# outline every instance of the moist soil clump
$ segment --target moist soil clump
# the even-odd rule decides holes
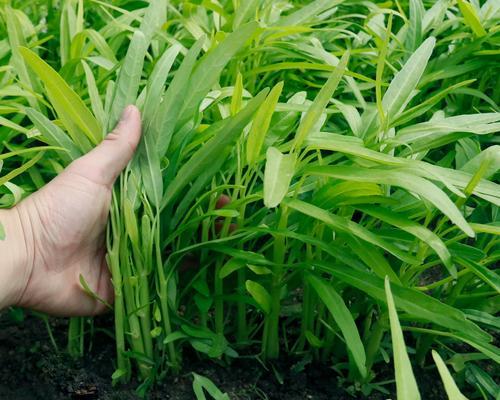
[[[114,370],[114,344],[103,328],[97,329],[84,357],[77,360],[70,358],[64,351],[66,340],[67,320],[50,318],[49,322],[54,339],[61,350],[57,352],[51,342],[44,320],[27,314],[23,322],[15,322],[9,314],[4,312],[0,317],[0,400],[57,400],[61,399],[96,400],[124,400],[141,399],[136,392],[138,381],[113,387],[110,378]],[[272,400],[343,400],[370,398],[374,400],[395,399],[395,395],[385,395],[373,391],[367,398],[350,388],[345,389],[342,377],[327,365],[309,364],[302,366],[300,359],[281,359],[267,370],[254,358],[243,357],[232,362],[230,366],[218,361],[201,360],[195,354],[184,353],[183,371],[176,376],[168,376],[150,390],[147,398],[153,400],[194,400],[195,396],[192,389],[192,371],[209,378],[233,400],[267,399]],[[446,399],[438,377],[427,372],[427,376],[417,375],[423,398],[430,400]],[[388,364],[386,370],[380,372],[377,381],[393,380],[392,366]],[[99,317],[95,323],[95,327],[112,326],[110,317]],[[395,386],[385,386],[394,394]]]

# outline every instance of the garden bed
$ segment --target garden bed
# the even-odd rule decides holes
[[[23,323],[15,323],[7,313],[2,313],[0,320],[0,398],[11,400],[49,400],[70,399],[93,400],[131,400],[140,398],[136,392],[137,382],[112,387],[110,377],[114,370],[114,342],[104,333],[95,333],[91,349],[81,360],[73,360],[62,350],[55,352],[43,320],[34,316],[27,316]],[[210,379],[233,400],[261,399],[278,400],[348,400],[364,397],[359,393],[347,394],[348,387],[342,388],[342,378],[327,365],[311,364],[300,368],[300,360],[281,359],[267,370],[254,358],[236,359],[228,369],[227,364],[198,359],[194,354],[186,354],[185,364],[182,372],[176,376],[168,376],[151,390],[148,399],[190,400],[195,399],[192,388],[193,377],[191,372],[195,372]],[[422,396],[428,400],[447,399],[436,371],[415,370]],[[67,320],[51,318],[50,325],[57,344],[63,349],[66,340]],[[388,364],[386,369],[380,372],[380,381],[393,380],[392,366]],[[96,324],[102,327],[110,327],[111,321],[108,315],[97,319]],[[374,392],[367,398],[377,400],[396,397]],[[396,388],[392,383],[384,387],[394,393]]]

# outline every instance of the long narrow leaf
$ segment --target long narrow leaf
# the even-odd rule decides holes
[[[399,321],[391,289],[391,285],[389,280],[386,276],[385,283],[385,291],[389,314],[393,350],[396,385],[398,399],[413,400],[420,400],[420,395],[411,365],[404,340],[403,333]]]
[[[51,102],[75,143],[79,144],[81,150],[86,151],[90,148],[87,143],[81,136],[82,132],[87,137],[91,144],[95,144],[99,143],[100,139],[101,126],[80,98],[61,77],[58,73],[37,55],[32,51],[26,48],[20,48],[19,50],[28,64],[37,74],[43,82],[47,90],[48,95]]]
[[[463,231],[469,236],[474,237],[474,232],[455,205],[442,190],[432,183],[425,179],[408,173],[403,170],[387,170],[371,168],[372,169],[354,167],[334,166],[313,166],[305,170],[310,174],[354,181],[359,182],[371,182],[401,187],[411,192],[418,194],[432,203]]]
[[[406,288],[392,283],[392,292],[397,302],[398,306],[414,318],[421,319],[446,327],[457,332],[462,332],[474,340],[481,342],[490,342],[491,336],[477,326],[477,325],[466,319],[464,314],[459,310],[441,302],[437,299],[416,290],[410,288]],[[325,263],[315,262],[314,264],[354,287],[381,301],[385,301],[384,284],[384,280],[373,275],[373,274],[353,268],[348,268],[330,263]]]
[[[437,367],[447,395],[449,400],[468,400],[460,391],[457,386],[444,362],[439,354],[434,350],[432,350],[432,356]]]
[[[317,277],[313,275],[307,275],[307,280],[318,296],[324,303],[340,329],[346,342],[348,348],[362,377],[365,377],[367,373],[366,366],[366,357],[364,347],[354,320],[349,310],[343,300],[341,296],[337,293],[333,287]]]
[[[349,233],[359,238],[384,249],[406,262],[413,264],[418,262],[415,258],[402,251],[396,246],[384,240],[362,226],[343,217],[337,216],[311,204],[295,199],[288,200],[288,198],[285,203],[289,207],[302,213],[310,216],[332,227],[332,228],[340,231]]]
[[[196,152],[192,156],[180,169],[176,176],[167,189],[163,202],[163,206],[169,204],[190,181],[206,168],[206,166],[212,163],[214,158],[218,157],[221,153],[223,149],[236,139],[240,135],[243,128],[247,125],[257,109],[264,100],[267,94],[268,90],[264,90],[252,99],[242,111],[235,116],[224,122],[223,127],[218,127],[218,133]]]
[[[402,69],[396,74],[384,95],[382,101],[382,105],[387,118],[391,121],[401,110],[403,106],[407,101],[412,92],[416,87],[426,67],[433,50],[435,43],[435,38],[431,37],[423,42],[407,61]]]
[[[293,149],[300,149],[305,139],[324,111],[335,91],[347,67],[350,55],[348,51],[346,51],[333,72],[318,94],[303,118],[300,124],[295,137],[293,145]]]

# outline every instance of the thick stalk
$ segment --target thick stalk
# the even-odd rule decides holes
[[[122,278],[119,269],[119,262],[116,254],[108,254],[108,262],[112,271],[114,290],[114,307],[115,337],[117,357],[117,368],[122,371],[126,372],[126,380],[128,380],[130,376],[130,364],[124,355],[125,351],[125,313],[123,296],[122,291]]]
[[[238,343],[242,343],[248,340],[247,330],[246,309],[246,304],[242,301],[238,301],[237,306],[237,339]],[[242,298],[245,294],[244,288],[245,288],[246,277],[246,273],[245,269],[241,269],[237,271],[237,287],[238,295]]]
[[[275,270],[272,277],[271,298],[271,309],[265,320],[263,344],[263,355],[264,359],[276,359],[279,355],[279,319],[281,307],[280,301],[281,293],[281,286],[283,271],[283,266],[285,258],[286,247],[284,235],[276,235],[274,243],[273,254],[273,259],[275,263]],[[286,229],[288,220],[288,209],[283,205],[281,209],[281,214],[278,226],[278,230],[282,230]]]
[[[169,307],[168,302],[168,292],[167,285],[162,258],[161,247],[160,227],[158,219],[154,222],[155,230],[155,245],[156,261],[157,281],[159,285],[158,291],[160,300],[160,307],[162,316],[163,328],[166,337],[172,332]],[[169,361],[174,371],[178,371],[178,362],[174,344],[175,343],[171,342],[167,345]]]
[[[216,334],[223,336],[224,334],[224,315],[223,292],[223,280],[219,277],[219,273],[222,266],[222,256],[217,259],[215,267],[214,286],[214,292],[215,296],[214,303],[215,330]]]
[[[219,335],[224,336],[224,308],[223,297],[224,293],[223,288],[223,280],[219,276],[219,272],[223,265],[223,258],[221,255],[216,261],[214,281],[214,285],[215,301],[214,299],[215,307],[214,311],[215,317],[215,332]],[[229,231],[231,221],[230,218],[226,218],[223,226],[220,233],[220,238],[226,237]]]
[[[151,329],[150,297],[149,291],[148,270],[141,258],[140,249],[133,245],[134,262],[138,273],[138,300],[139,304],[137,305],[138,309],[137,314],[139,318],[141,329],[141,337],[143,341],[145,354],[148,358],[153,359],[153,351],[152,338],[150,333]]]
[[[137,313],[137,308],[135,288],[137,285],[135,276],[132,276],[132,272],[130,262],[128,256],[128,244],[125,236],[122,239],[120,249],[120,263],[123,275],[123,284],[125,299],[126,315],[128,315],[129,335],[131,347],[134,352],[141,354],[145,354],[143,341],[141,333],[141,327]],[[151,372],[151,367],[138,360],[138,365],[141,376],[145,378],[149,376]]]
[[[119,235],[116,233],[120,231],[119,220],[117,216],[116,197],[113,191],[113,205],[111,208],[111,225],[108,231],[108,250],[107,261],[111,271],[112,279],[114,290],[114,310],[115,336],[117,359],[117,368],[124,373],[122,380],[129,380],[131,372],[129,360],[124,356],[125,350],[125,313],[122,286],[123,286],[122,277],[119,265],[119,258],[118,254],[119,248]],[[110,237],[114,237],[111,244]]]
[[[72,317],[69,322],[68,333],[68,343],[67,348],[69,353],[71,357],[76,358],[82,357],[84,352],[83,345],[84,334],[83,327],[84,329],[83,321],[83,317]]]
[[[333,351],[335,342],[335,333],[330,329],[326,329],[323,341],[324,343],[324,348],[320,355],[320,358],[323,363],[327,362]],[[330,313],[327,317],[327,320],[330,327],[335,326],[335,322]]]
[[[370,370],[374,362],[376,356],[379,350],[382,339],[384,334],[387,329],[387,322],[388,314],[382,314],[375,324],[372,332],[369,338],[368,343],[366,347],[366,364],[367,370]]]
[[[304,278],[303,279],[304,285],[303,290],[302,313],[301,330],[301,334],[298,341],[297,347],[297,351],[303,351],[305,346],[306,338],[306,333],[308,330],[312,331],[313,329],[314,304],[312,302],[312,298],[313,294],[311,290],[310,286]],[[312,254],[312,248],[310,244],[306,244],[306,258],[308,262],[312,262],[313,257]]]
[[[246,303],[243,301],[237,301],[237,333],[236,335],[238,343],[245,343],[248,339],[248,331],[246,315]],[[245,295],[246,269],[241,267],[237,272],[237,293],[241,300]],[[235,191],[234,197],[237,198],[238,196],[243,197],[245,196],[245,190],[248,186],[248,182],[251,177],[247,172],[243,178],[240,177],[241,173],[241,168],[238,168],[237,184],[240,184],[242,178],[243,180],[243,188]],[[245,220],[246,204],[244,201],[239,211],[239,215],[237,219],[237,227],[240,229],[244,227]],[[240,241],[238,244],[238,249],[243,250],[243,245]]]

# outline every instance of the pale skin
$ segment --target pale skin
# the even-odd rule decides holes
[[[116,128],[106,138],[103,142],[87,154],[71,163],[65,170],[42,189],[26,198],[12,209],[0,211],[0,219],[5,231],[5,239],[0,241],[0,309],[12,306],[19,306],[59,316],[83,316],[99,314],[106,310],[106,306],[85,292],[80,283],[81,274],[93,292],[108,303],[113,301],[113,288],[105,256],[105,234],[113,184],[120,173],[132,158],[141,137],[141,120],[139,110],[134,106],[127,106]]]

